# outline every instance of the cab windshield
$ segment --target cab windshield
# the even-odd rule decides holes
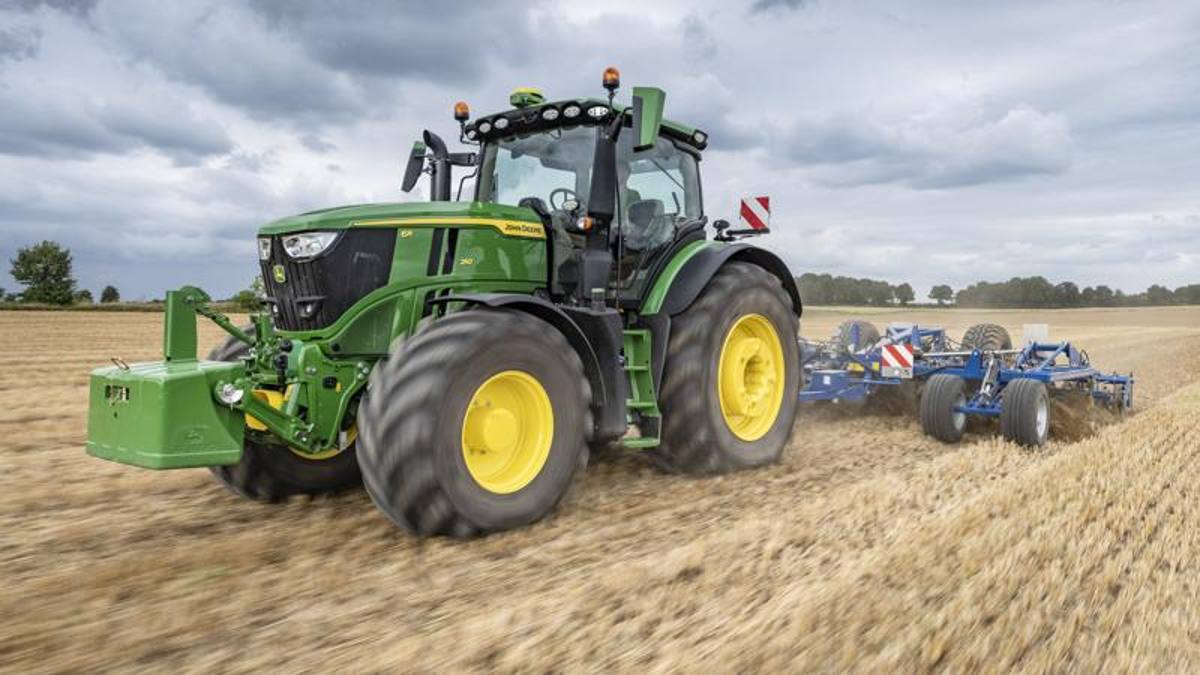
[[[541,198],[552,211],[586,212],[597,129],[591,125],[550,130],[493,142],[485,146],[476,200],[517,206],[524,197]],[[662,136],[653,147],[636,152],[632,148],[633,132],[625,128],[618,141],[617,157],[619,225],[636,248],[645,248],[672,234],[676,225],[699,218],[703,213],[696,157]]]
[[[554,210],[562,210],[565,203],[571,199],[577,200],[581,210],[585,210],[590,181],[590,173],[596,135],[596,128],[582,126],[569,129],[558,129],[535,133],[527,136],[504,139],[486,146],[479,183],[477,200],[516,206],[525,197],[539,197]]]

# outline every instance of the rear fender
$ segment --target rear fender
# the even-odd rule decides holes
[[[747,262],[761,267],[778,278],[791,300],[796,317],[800,317],[802,313],[802,301],[794,278],[784,262],[772,252],[743,243],[724,245],[719,244],[700,247],[670,279],[657,279],[655,286],[662,282],[668,283],[660,308],[645,313],[664,313],[674,315],[686,310],[698,297],[708,282],[726,262],[733,261]]]
[[[698,297],[710,280],[725,263],[732,261],[744,262],[756,265],[776,276],[791,300],[794,313],[799,318],[802,313],[802,301],[794,278],[784,262],[770,251],[743,243],[723,244],[707,242],[693,249],[685,249],[683,255],[689,256],[679,268],[669,265],[655,282],[647,298],[639,323],[652,331],[652,363],[655,390],[660,391],[670,331],[671,317],[685,311]]]

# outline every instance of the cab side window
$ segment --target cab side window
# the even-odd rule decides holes
[[[632,251],[648,251],[670,242],[678,225],[701,216],[700,194],[696,158],[661,136],[653,148],[632,152],[630,134],[624,138],[618,153],[618,172],[621,183],[621,225],[626,247]]]

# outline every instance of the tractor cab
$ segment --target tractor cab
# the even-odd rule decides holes
[[[543,222],[548,240],[548,290],[553,299],[588,301],[593,285],[583,285],[582,264],[589,238],[609,252],[606,292],[624,306],[636,307],[663,264],[681,244],[704,239],[705,219],[698,163],[708,140],[705,132],[662,118],[663,92],[657,89],[637,87],[632,107],[596,98],[568,99],[548,102],[538,89],[519,88],[509,97],[512,109],[469,121],[469,109],[461,101],[455,108],[463,143],[478,144],[478,152],[458,155],[474,169],[476,202],[531,208]],[[611,68],[605,73],[604,86],[614,93],[620,76]],[[605,185],[601,199],[593,199],[593,183],[598,179]],[[607,145],[615,151],[611,159],[597,156]],[[590,229],[596,224],[603,230],[601,243]],[[608,218],[590,216],[596,210]],[[424,155],[419,147],[413,158]]]

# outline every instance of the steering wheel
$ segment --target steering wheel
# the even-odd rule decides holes
[[[573,190],[566,188],[560,187],[552,190],[549,195],[549,204],[552,210],[563,211],[568,200],[573,199],[578,203],[579,201],[577,193]],[[563,196],[560,204],[556,204],[555,197],[561,194]]]

